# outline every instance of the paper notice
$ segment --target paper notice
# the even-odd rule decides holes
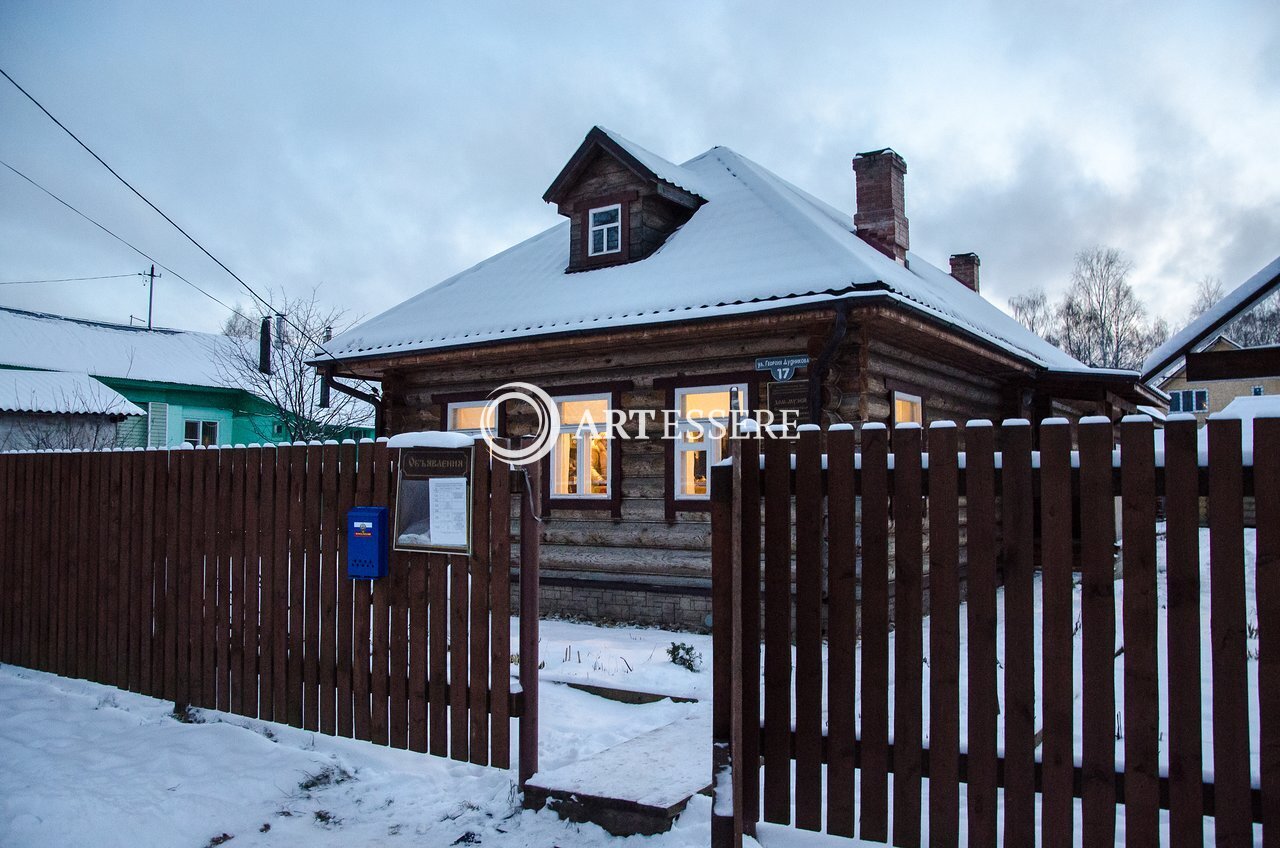
[[[467,526],[467,480],[463,477],[438,477],[429,479],[429,511],[430,541],[432,545],[464,548],[468,545]]]

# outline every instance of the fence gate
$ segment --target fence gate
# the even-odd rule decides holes
[[[345,514],[354,505],[395,506],[398,452],[368,440],[278,446],[0,454],[0,660],[192,705],[500,768],[510,767],[510,718],[519,718],[519,770],[521,783],[537,769],[538,535],[532,523],[540,490],[537,465],[529,466],[529,482],[476,443],[472,506],[474,537],[472,556],[393,552],[388,576],[377,581],[347,579]],[[520,685],[511,686],[510,616],[513,498],[520,502]]]
[[[1036,435],[1026,421],[931,426],[927,433],[914,425],[888,431],[880,425],[801,431],[797,446],[771,439],[736,442],[732,462],[713,469],[714,770],[713,846],[740,846],[744,832],[766,844],[781,826],[899,845],[980,846],[1083,845],[1175,846],[1226,845],[1280,844],[1280,419],[1258,420],[1243,446],[1240,421],[1210,420],[1204,452],[1193,420],[1172,420],[1157,442],[1150,420],[1134,418],[1115,428],[1107,419],[1047,420]],[[1243,516],[1249,500],[1256,509],[1256,550],[1248,556]],[[1207,502],[1208,534],[1202,552],[1201,507]]]

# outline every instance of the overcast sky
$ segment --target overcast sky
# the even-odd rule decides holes
[[[650,2],[642,3],[59,3],[1,0],[0,65],[118,171],[255,288],[301,294],[318,285],[322,300],[369,317],[560,220],[540,196],[593,124],[601,124],[678,163],[718,144],[730,147],[841,209],[852,211],[854,153],[890,145],[908,161],[907,206],[913,251],[944,267],[951,252],[980,253],[983,292],[997,303],[1033,287],[1062,290],[1076,250],[1099,243],[1122,248],[1136,264],[1132,280],[1146,303],[1177,326],[1204,274],[1234,287],[1280,253],[1280,6],[1276,2],[1003,4]],[[234,280],[198,252],[0,77],[0,158],[225,302],[249,302]],[[0,166],[0,282],[145,271],[147,261]],[[139,278],[41,285],[0,285],[0,305],[123,322],[147,315],[146,289]],[[163,325],[215,331],[229,313],[168,274],[156,286],[156,322]]]

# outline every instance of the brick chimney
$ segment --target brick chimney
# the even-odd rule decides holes
[[[890,148],[860,153],[851,161],[856,177],[857,210],[854,217],[855,233],[883,253],[904,265],[909,247],[908,220],[905,215],[904,177],[907,170],[905,160]]]
[[[950,255],[950,273],[957,280],[975,292],[979,292],[979,272],[980,260],[977,254],[973,253]]]

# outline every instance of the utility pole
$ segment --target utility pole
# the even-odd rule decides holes
[[[157,277],[163,276],[156,273],[154,264],[151,264],[149,273],[143,275],[149,277],[149,295],[147,325],[148,329],[152,329],[153,302],[154,300],[154,282]]]

